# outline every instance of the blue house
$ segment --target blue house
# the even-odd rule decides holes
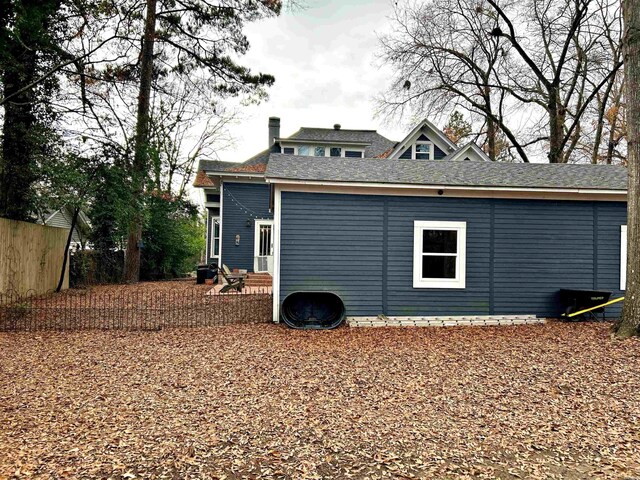
[[[447,317],[483,317],[526,314],[541,317],[557,317],[559,288],[606,290],[621,295],[625,283],[627,170],[623,167],[606,165],[492,163],[475,143],[457,146],[426,119],[398,143],[369,130],[302,128],[288,138],[280,138],[280,119],[269,118],[268,148],[243,163],[201,161],[196,185],[204,189],[208,214],[207,255],[210,261],[251,272],[267,272],[273,275],[274,321],[280,320],[282,302],[294,292],[330,292],[341,299],[349,319]],[[613,317],[620,311],[613,306],[608,312]]]

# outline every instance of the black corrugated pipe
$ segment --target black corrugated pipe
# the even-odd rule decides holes
[[[344,320],[346,316],[346,311],[344,303],[340,297],[336,294],[331,292],[315,291],[299,291],[289,294],[282,303],[281,310],[281,316],[285,324],[291,328],[300,329],[332,329],[338,327]]]

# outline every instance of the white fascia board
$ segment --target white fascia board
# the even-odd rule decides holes
[[[284,179],[270,177],[266,178],[267,183],[282,185],[284,189],[296,191],[334,191],[341,193],[370,194],[374,191],[389,195],[436,196],[495,198],[518,198],[515,194],[522,194],[519,198],[554,198],[553,195],[560,195],[562,199],[570,197],[586,200],[595,199],[618,201],[626,201],[627,190],[587,189],[533,188],[517,187],[485,187],[436,185],[396,184],[316,181]]]
[[[476,152],[483,160],[487,161],[491,161],[489,157],[482,151],[478,145],[473,142],[471,142],[461,147],[451,155],[452,156],[446,159],[449,161],[456,161],[460,158],[470,149]]]
[[[274,188],[274,246],[274,260],[272,284],[272,299],[273,319],[274,323],[279,323],[280,313],[280,256],[281,222],[281,189],[277,184]]]
[[[226,179],[229,178],[264,178],[264,174],[256,172],[231,172],[205,171],[205,174],[210,175],[222,177]],[[199,187],[202,188],[211,188],[209,187]]]

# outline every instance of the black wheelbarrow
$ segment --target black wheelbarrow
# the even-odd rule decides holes
[[[561,317],[566,320],[584,320],[591,318],[597,321],[601,319],[597,315],[602,313],[602,320],[606,321],[604,305],[608,303],[613,292],[608,291],[569,289],[560,289],[559,294],[560,301],[562,308],[562,313]],[[577,312],[581,312],[586,309],[588,311],[576,315]]]

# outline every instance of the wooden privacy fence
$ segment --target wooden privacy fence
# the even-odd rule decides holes
[[[20,294],[28,292],[39,295],[57,287],[62,266],[64,251],[68,235],[68,230],[64,229],[17,221],[0,218],[0,292],[11,290]],[[68,288],[68,270],[62,288]]]
[[[13,292],[0,293],[0,331],[77,330],[156,330],[179,327],[204,327],[237,324],[270,322],[272,312],[272,296],[268,288],[252,290],[252,293],[240,293],[212,294],[202,289],[121,290],[117,291],[81,290],[70,289],[60,293],[34,294],[20,294]]]

